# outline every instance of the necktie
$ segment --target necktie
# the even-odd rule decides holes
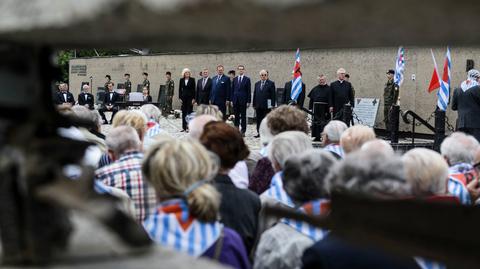
[[[217,80],[217,85],[220,81],[221,77],[222,76],[218,75]]]
[[[265,81],[262,81],[261,84],[261,88],[259,89],[263,90],[263,86],[264,88]]]
[[[206,80],[208,79],[204,78],[202,84],[202,91],[205,87],[206,83]]]
[[[240,76],[239,81],[240,85],[242,82],[243,76]]]

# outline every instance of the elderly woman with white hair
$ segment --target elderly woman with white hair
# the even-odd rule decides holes
[[[448,192],[453,195],[459,198],[462,204],[470,205],[472,201],[478,199],[475,189],[478,189],[478,175],[473,166],[476,152],[479,147],[479,143],[473,136],[458,132],[453,133],[442,142],[440,149],[442,155],[448,163],[449,167]],[[470,190],[473,194],[473,198],[469,192]]]
[[[316,216],[329,214],[329,202],[326,198],[325,180],[330,170],[337,161],[329,152],[318,149],[311,149],[297,155],[289,157],[286,161],[284,167],[284,175],[283,180],[285,190],[290,197],[298,210],[306,214]],[[283,219],[274,226],[263,233],[260,239],[255,256],[255,261],[254,268],[300,268],[303,251],[317,241],[322,239],[325,236],[326,232],[307,223],[288,219]]]
[[[188,124],[186,118],[189,114],[193,112],[193,106],[195,103],[195,79],[191,75],[191,70],[185,67],[182,71],[182,77],[179,82],[179,97],[182,103],[181,107],[182,113],[182,132],[186,132],[188,129]]]
[[[268,189],[261,195],[262,201],[267,200],[273,200],[289,207],[294,207],[294,203],[285,191],[283,187],[283,170],[286,160],[291,157],[313,148],[311,140],[304,132],[296,131],[287,131],[276,135],[270,144],[268,152],[268,157],[270,160],[274,169],[275,173],[271,181],[269,189]]]
[[[324,149],[330,152],[338,159],[344,159],[344,151],[340,144],[340,139],[343,133],[348,127],[343,121],[336,120],[332,120],[325,126],[321,135],[322,137],[322,142]]]
[[[360,149],[363,144],[367,142],[376,138],[375,133],[373,129],[367,126],[361,125],[357,125],[350,127],[343,132],[340,139],[340,144],[346,154],[350,153],[359,149]]]
[[[145,151],[157,140],[154,138],[165,135],[170,135],[165,131],[160,128],[161,112],[157,106],[150,104],[146,104],[140,107],[140,111],[146,116],[147,120],[147,124],[143,143]]]

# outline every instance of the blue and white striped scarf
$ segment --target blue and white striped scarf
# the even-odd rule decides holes
[[[150,121],[146,124],[152,124],[153,126],[147,129],[146,134],[145,132],[145,137],[149,137],[150,138],[155,136],[161,133],[162,131],[159,124],[155,122],[151,121]]]
[[[343,159],[345,154],[343,149],[339,144],[335,144],[333,143],[324,147],[325,150],[335,153],[341,157]]]
[[[280,221],[301,233],[310,238],[315,242],[320,240],[324,238],[324,237],[328,232],[307,223],[301,221],[285,218]],[[324,215],[329,213],[330,208],[330,204],[329,200],[323,199],[318,199],[320,200],[315,200],[305,204],[301,207],[298,210],[306,214],[316,216]]]
[[[145,229],[149,235],[154,241],[163,246],[169,247],[179,252],[187,254],[194,257],[198,257],[205,253],[219,238],[223,225],[217,221],[208,223],[199,221],[189,215],[188,206],[183,199],[173,199],[161,203],[157,211],[146,219],[143,224]]]
[[[294,204],[291,199],[288,195],[283,188],[282,173],[283,172],[277,172],[272,178],[270,188],[265,191],[261,196],[266,197],[268,197],[280,202],[290,207],[294,207]]]

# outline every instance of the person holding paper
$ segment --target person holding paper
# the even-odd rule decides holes
[[[253,99],[253,107],[256,111],[257,133],[258,134],[253,137],[258,138],[259,136],[259,130],[260,124],[263,118],[270,112],[271,108],[275,106],[276,90],[275,83],[268,79],[268,70],[261,70],[259,73],[260,77],[259,81],[255,83]]]

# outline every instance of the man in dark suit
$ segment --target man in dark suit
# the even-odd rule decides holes
[[[354,100],[354,96],[353,89],[350,82],[346,81],[345,78],[346,70],[340,67],[337,72],[338,79],[330,84],[332,94],[332,98],[333,102],[332,107],[330,107],[330,112],[333,112],[335,118],[341,118],[342,112],[343,112],[343,108],[345,104],[350,103],[353,109],[355,104]]]
[[[209,72],[208,69],[203,69],[202,72],[202,78],[199,79],[197,83],[196,96],[196,101],[198,105],[203,104],[207,105],[209,104],[209,100],[212,87],[212,80],[209,76]]]
[[[247,122],[246,111],[248,106],[249,108],[251,101],[251,83],[250,78],[244,75],[245,68],[242,64],[237,67],[238,72],[238,76],[234,78],[233,83],[232,95],[232,100],[234,109],[235,117],[234,125],[239,128],[241,121],[241,130],[242,136],[245,136]]]
[[[75,104],[75,100],[73,94],[68,91],[68,84],[64,83],[61,83],[59,87],[60,91],[56,94],[56,98],[55,103],[58,105],[65,105],[72,106]]]
[[[108,122],[105,116],[104,112],[108,111],[112,111],[112,115],[110,123],[110,125],[115,115],[118,111],[119,109],[115,102],[117,102],[119,98],[119,94],[114,91],[113,88],[113,82],[109,82],[107,85],[107,92],[106,92],[102,106],[98,111],[102,118],[104,124],[107,124]]]
[[[275,98],[276,92],[276,88],[274,82],[268,79],[268,71],[262,69],[259,74],[260,74],[260,81],[256,82],[254,88],[253,103],[253,107],[256,111],[257,134],[254,138],[259,138],[259,128],[261,122],[270,111],[271,108],[275,106],[276,96]]]
[[[461,87],[454,90],[452,101],[452,110],[458,111],[457,130],[474,136],[480,142],[480,118],[477,116],[480,115],[480,71],[473,69],[468,72],[468,77],[466,81],[462,82]]]
[[[287,82],[286,82],[284,87],[285,91],[284,92],[283,103],[285,104],[289,104],[295,100],[292,100],[291,98],[292,84],[292,80]],[[298,107],[303,107],[305,98],[306,87],[304,83],[302,81],[302,90],[299,95],[296,101],[295,102]],[[292,74],[292,79],[294,78]]]
[[[231,98],[230,96],[231,92],[231,86],[229,77],[224,75],[224,67],[220,64],[217,68],[217,76],[212,78],[212,89],[210,95],[210,103],[214,105],[218,106],[219,110],[223,113],[224,120],[226,120],[226,108]]]
[[[91,110],[95,109],[94,108],[94,97],[90,92],[90,87],[89,85],[85,85],[82,87],[82,91],[78,96],[78,104],[82,106],[84,106]]]

